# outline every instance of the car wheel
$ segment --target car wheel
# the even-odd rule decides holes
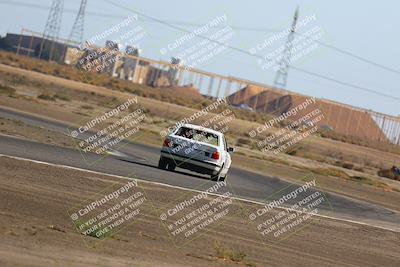
[[[162,169],[166,169],[167,165],[167,160],[163,157],[161,156],[158,163],[158,168]]]
[[[224,166],[223,164],[219,173],[214,175],[211,175],[211,181],[221,181],[225,180],[225,176],[223,179],[224,180],[220,180],[221,178],[221,172]],[[225,175],[226,177],[226,174]]]
[[[211,181],[218,181],[218,179],[219,175],[217,174],[215,175],[211,175]]]
[[[225,181],[225,180],[227,176],[227,174],[223,175],[225,176],[219,176],[218,181],[222,181],[221,182]]]
[[[174,171],[176,167],[176,165],[174,161],[175,160],[170,159],[169,161],[168,159],[168,164],[167,169],[171,171]]]

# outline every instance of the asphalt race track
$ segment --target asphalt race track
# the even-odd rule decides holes
[[[124,142],[122,148],[117,151],[122,153],[118,156],[112,155],[102,156],[91,153],[83,154],[78,150],[43,144],[21,139],[0,135],[0,154],[18,157],[51,163],[70,166],[104,173],[137,178],[144,180],[158,182],[186,188],[202,190],[206,189],[215,184],[208,177],[177,168],[174,172],[158,169],[157,164],[159,157],[159,149],[149,146]],[[319,214],[337,218],[355,221],[392,229],[400,231],[400,213],[372,204],[325,192],[325,196],[330,202],[323,202],[319,207]],[[261,175],[235,168],[233,161],[233,166],[230,170],[228,180],[228,188],[237,197],[263,202],[274,193],[274,200],[281,196],[275,193],[291,185],[291,184],[278,178]],[[68,126],[59,123],[0,108],[0,117],[19,120],[25,123],[64,133],[69,136]],[[280,194],[289,193],[284,191]],[[293,189],[298,187],[293,185]],[[291,204],[290,200],[287,204]]]

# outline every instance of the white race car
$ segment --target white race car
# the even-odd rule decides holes
[[[178,167],[204,174],[210,175],[212,180],[217,181],[224,181],[227,176],[228,171],[231,165],[231,158],[230,153],[233,153],[234,149],[228,146],[223,133],[214,130],[191,124],[184,124],[176,129],[165,138],[161,151],[161,155],[159,160],[158,167],[164,169],[173,170]]]

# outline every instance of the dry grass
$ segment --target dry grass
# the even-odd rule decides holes
[[[378,173],[379,176],[384,177],[395,180],[399,180],[400,182],[400,175],[395,174],[392,170],[393,169],[381,169],[383,170],[379,170]]]
[[[350,179],[350,176],[345,172],[344,171],[332,168],[317,168],[309,170],[313,172],[313,173],[318,174],[325,176],[331,176],[346,179]]]
[[[209,105],[214,101],[203,97],[199,95],[192,94],[178,93],[172,88],[155,88],[144,85],[135,84],[129,81],[121,80],[113,78],[105,74],[100,74],[89,72],[83,72],[72,66],[61,65],[37,59],[21,56],[8,52],[0,51],[0,63],[20,68],[71,80],[104,87],[115,90],[131,93],[143,97],[150,98],[196,109],[200,109]],[[234,112],[236,117],[242,119],[253,122],[262,122],[271,119],[271,116],[259,113],[236,109]],[[26,80],[17,78],[11,82],[18,84],[24,84]],[[219,113],[227,107],[221,107],[214,113]]]
[[[214,243],[214,247],[216,255],[220,259],[232,261],[238,263],[243,264],[246,266],[256,266],[256,264],[247,261],[246,259],[246,255],[243,251],[239,250],[229,249],[225,248],[221,242],[215,241]]]
[[[6,85],[0,84],[0,94],[11,96],[14,96],[15,94],[15,89],[11,87]]]
[[[40,94],[37,98],[44,100],[51,101],[56,101],[56,98],[53,96],[46,94]]]
[[[400,155],[400,147],[395,145],[390,144],[386,142],[380,142],[361,138],[353,136],[350,136],[338,133],[331,131],[320,131],[320,136],[324,138],[328,138],[330,139],[352,144],[373,148],[383,151],[393,153]]]
[[[74,67],[52,63],[45,61],[17,55],[10,52],[0,51],[0,63],[28,70],[32,70],[41,73],[76,81],[87,83],[92,85],[101,86],[115,90],[124,91],[132,93],[141,96],[156,99],[162,101],[199,109],[206,106],[211,103],[211,100],[204,98],[199,95],[176,93],[172,88],[154,88],[144,85],[139,85],[128,81],[115,79],[105,74],[100,74],[89,72],[84,72]],[[379,142],[366,140],[352,136],[348,136],[331,131],[319,131],[321,137],[348,143],[375,148],[383,151],[400,154],[400,147]],[[234,111],[237,118],[243,119],[248,121],[261,123],[271,119],[271,115],[254,112],[250,112],[245,110],[235,109]],[[284,122],[281,126],[285,126]]]
[[[392,191],[392,188],[385,183],[377,180],[362,176],[352,176],[341,170],[332,168],[305,168],[314,173],[325,176],[330,176],[340,178],[351,181],[357,182],[361,184],[364,184],[384,189],[386,191]]]
[[[292,166],[297,166],[296,159],[304,158],[317,162],[326,163],[330,165],[375,175],[382,165],[392,160],[388,157],[395,156],[370,149],[371,153],[366,153],[364,148],[346,144],[333,141],[316,137],[289,150],[285,153],[295,157],[266,157],[257,150],[256,142],[248,137],[248,131],[259,124],[240,120],[240,116],[245,117],[249,115],[244,111],[233,109],[237,119],[231,122],[227,137],[229,143],[251,150],[249,159],[259,159],[266,163],[271,162]],[[7,81],[3,84],[14,84],[16,88],[25,87],[30,89],[35,88],[39,93],[40,98],[47,100],[52,104],[57,104],[58,100],[71,102],[68,106],[76,106],[81,109],[79,114],[88,115],[83,113],[83,109],[94,113],[102,111],[97,107],[112,108],[122,100],[116,97],[113,92],[109,95],[101,93],[104,91],[112,92],[101,87],[101,91],[71,90],[69,82],[63,83],[53,80],[49,82],[20,75],[16,72],[2,72],[1,79]],[[142,98],[142,103],[147,115],[151,120],[143,131],[149,132],[145,136],[136,141],[159,145],[160,141],[159,131],[194,112],[210,103],[208,99],[204,99],[189,108],[165,103],[161,105],[155,100]],[[347,178],[345,171],[331,171],[326,171],[324,167],[313,171],[322,175]],[[31,59],[26,61],[57,68],[72,68],[64,66],[55,65]],[[142,87],[146,90],[157,91],[157,88]],[[253,117],[253,119],[263,121],[262,117]],[[0,52],[0,62],[4,53]],[[138,86],[129,82],[129,86]],[[249,112],[254,116],[259,113]],[[23,61],[27,59],[24,57],[19,57]],[[151,97],[158,98],[153,93]],[[72,112],[78,114],[76,109]],[[15,54],[10,55],[15,59]],[[369,163],[371,168],[366,168]],[[115,81],[120,82],[119,80],[111,79]],[[366,155],[371,158],[366,159]],[[376,161],[376,157],[381,158]],[[228,107],[220,107],[224,109]]]

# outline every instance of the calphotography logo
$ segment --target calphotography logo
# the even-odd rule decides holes
[[[206,23],[189,32],[186,33],[181,36],[160,49],[160,55],[173,54],[176,59],[180,62],[173,67],[186,70],[199,67],[210,62],[211,59],[220,55],[228,47],[226,47],[235,35],[235,31],[228,25],[228,18],[226,14],[222,14],[212,19]]]
[[[141,212],[146,208],[147,199],[143,191],[139,186],[138,180],[134,179],[124,184],[117,183],[108,188],[104,191],[100,192],[92,197],[97,197],[88,200],[84,203],[76,205],[70,208],[68,212],[78,232],[84,236],[88,236],[95,237],[95,239],[83,239],[86,245],[90,246],[95,244],[123,229],[135,222],[142,216]]]
[[[251,47],[248,50],[251,55],[262,56],[257,59],[257,65],[264,71],[280,71],[283,65],[289,66],[308,56],[320,47],[320,42],[325,34],[324,30],[318,23],[318,19],[316,14],[310,14],[300,18],[298,9],[296,11],[291,26],[277,32],[271,34],[267,38]]]
[[[93,159],[88,156],[91,152],[98,155],[104,155],[112,152],[126,145],[126,140],[133,139],[141,134],[140,133],[141,126],[146,118],[146,115],[143,108],[140,104],[137,97],[132,97],[120,104],[113,109],[107,111],[97,116],[81,125],[77,129],[71,130],[70,135],[73,137],[81,151],[82,156],[88,164],[91,164],[99,159]]]
[[[294,184],[277,192],[268,198],[267,203],[262,207],[257,209],[250,213],[248,217],[252,224],[256,223],[256,228],[262,238],[263,242],[267,244],[276,242],[280,242],[288,238],[294,233],[302,229],[311,222],[311,218],[316,215],[320,214],[320,210],[332,209],[328,200],[324,193],[317,189],[317,183],[314,177],[311,176],[304,179],[307,180],[304,184],[299,186]]]
[[[276,155],[282,152],[289,151],[291,150],[302,141],[318,131],[318,125],[321,125],[324,121],[325,116],[319,108],[315,98],[310,98],[296,106],[266,122],[265,124],[258,126],[254,129],[250,130],[248,134],[256,143],[257,148],[263,152],[268,153],[272,153]],[[286,123],[286,126],[282,127],[283,123]]]
[[[349,1],[345,4],[337,1],[191,1],[76,0],[0,1],[0,266],[184,266],[193,267],[330,266],[400,267],[400,103],[399,18],[400,2]]]
[[[158,207],[160,213],[159,218],[163,224],[174,245],[180,248],[184,247],[186,244],[203,235],[212,229],[220,225],[239,212],[237,204],[232,199],[233,194],[229,190],[226,182],[219,182],[202,191],[178,198],[174,201],[162,206]]]

